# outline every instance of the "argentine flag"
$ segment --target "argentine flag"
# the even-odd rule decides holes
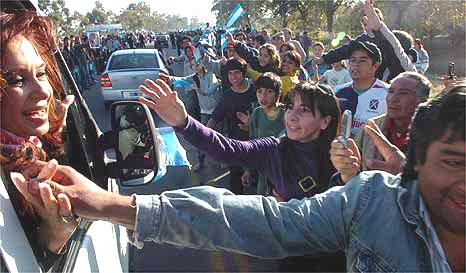
[[[235,7],[228,20],[227,21],[226,27],[227,29],[231,27],[245,12],[239,3],[235,6]]]

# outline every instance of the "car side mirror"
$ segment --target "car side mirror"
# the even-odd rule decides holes
[[[111,124],[113,136],[113,144],[116,155],[116,172],[118,172],[122,186],[134,186],[146,184],[153,180],[157,175],[159,164],[159,154],[157,140],[157,133],[155,124],[149,109],[146,105],[135,101],[122,101],[111,104]]]

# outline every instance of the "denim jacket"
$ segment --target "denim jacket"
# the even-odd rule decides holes
[[[361,173],[343,187],[334,187],[323,193],[301,200],[293,199],[288,202],[277,202],[273,197],[255,196],[238,196],[225,189],[215,188],[206,186],[166,192],[159,196],[154,195],[136,196],[137,208],[136,226],[133,240],[136,246],[143,247],[143,241],[151,241],[198,249],[231,251],[263,258],[280,258],[288,256],[309,255],[325,252],[345,251],[347,259],[347,270],[351,272],[423,272],[432,271],[431,261],[426,244],[426,228],[419,214],[419,194],[417,181],[401,182],[400,176],[394,176],[384,172],[372,171]]]

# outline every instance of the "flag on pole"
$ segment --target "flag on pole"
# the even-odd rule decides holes
[[[228,42],[226,38],[226,33],[233,33],[237,31],[237,28],[235,27],[231,28],[228,28],[225,33],[221,34],[221,44],[222,52],[226,47]]]
[[[233,11],[228,19],[226,24],[226,28],[230,28],[241,16],[245,14],[245,12],[239,3],[238,3],[233,10]]]

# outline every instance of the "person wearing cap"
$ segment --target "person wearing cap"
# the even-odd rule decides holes
[[[353,115],[353,119],[351,131],[351,135],[355,136],[366,122],[369,119],[386,113],[386,96],[389,85],[374,76],[382,60],[381,54],[379,49],[375,44],[368,42],[363,42],[352,40],[347,48],[350,55],[350,73],[353,80],[347,83],[340,85],[335,88],[335,94],[339,99],[341,111],[350,110]]]
[[[361,23],[364,33],[355,38],[355,41],[375,43],[382,53],[382,60],[376,72],[376,77],[381,80],[387,82],[394,78],[399,74],[405,71],[417,71],[409,56],[411,49],[412,39],[411,35],[403,31],[397,30],[391,31],[383,22],[384,18],[380,9],[373,7],[371,0],[367,0],[364,9],[365,14],[361,19]],[[319,64],[331,64],[338,61],[348,59],[350,54],[348,50],[349,44],[344,44],[341,46],[329,51],[320,58],[313,59],[313,62]]]
[[[403,72],[392,80],[386,99],[387,109],[387,113],[369,120],[365,128],[358,133],[354,139],[360,153],[360,160],[359,164],[361,170],[383,170],[396,175],[401,171],[400,167],[385,163],[383,152],[379,150],[371,130],[374,129],[390,143],[391,147],[398,152],[400,157],[405,158],[408,153],[408,134],[409,126],[417,106],[421,103],[425,102],[429,97],[432,84],[428,78],[421,74],[416,72]],[[346,158],[343,151],[345,148],[334,143],[330,152],[333,164],[340,174],[344,173],[343,176],[355,176],[351,171],[360,171],[358,170],[348,170]]]

